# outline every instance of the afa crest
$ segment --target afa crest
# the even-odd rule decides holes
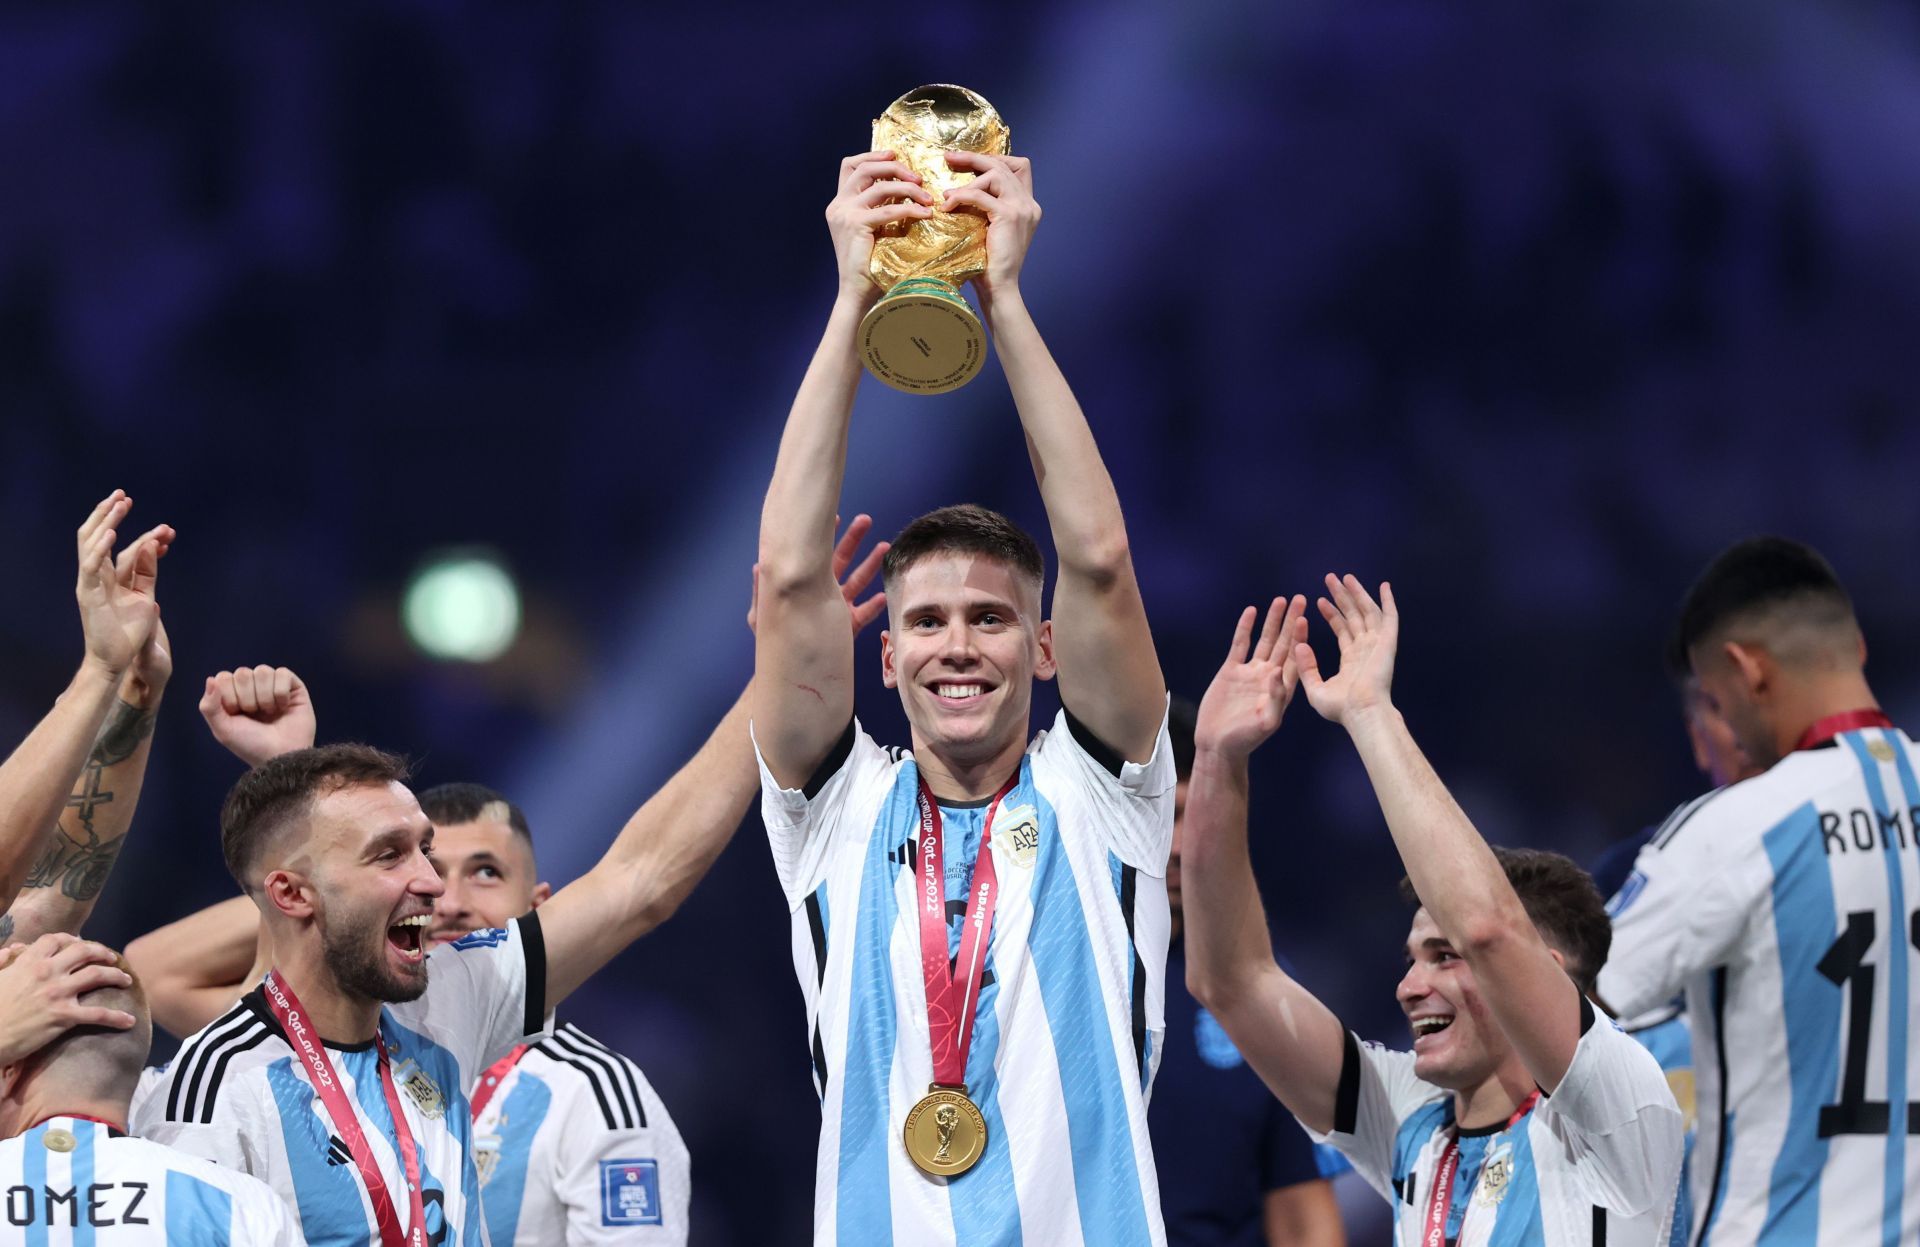
[[[999,817],[994,832],[995,839],[1006,845],[1015,864],[1023,868],[1031,869],[1036,859],[1040,835],[1037,811],[1032,805],[1020,805],[1004,811]]]
[[[486,1186],[494,1172],[499,1160],[502,1139],[498,1134],[476,1135],[473,1140],[473,1158],[479,1183],[482,1188]]]
[[[445,1098],[440,1090],[422,1068],[409,1058],[394,1070],[394,1077],[401,1090],[405,1092],[424,1116],[437,1120],[444,1116],[446,1109]]]
[[[1487,1206],[1497,1205],[1504,1200],[1510,1188],[1512,1173],[1512,1155],[1510,1146],[1501,1149],[1486,1162],[1474,1193],[1474,1202]]]

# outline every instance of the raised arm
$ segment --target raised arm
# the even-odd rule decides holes
[[[1294,648],[1308,700],[1322,716],[1345,727],[1362,759],[1416,894],[1455,952],[1471,966],[1481,995],[1539,1086],[1551,1093],[1566,1074],[1581,1035],[1582,1013],[1578,988],[1535,928],[1494,854],[1461,810],[1414,741],[1389,695],[1400,623],[1390,586],[1383,583],[1378,605],[1356,578],[1327,576],[1329,595],[1317,604],[1339,643],[1340,665],[1337,675],[1323,679],[1311,648],[1302,643]]]
[[[158,525],[114,557],[117,528],[131,509],[131,499],[118,489],[98,504],[77,533],[79,571],[76,589],[87,649],[81,667],[54,707],[0,767],[0,906],[0,941],[15,934],[79,926],[117,853],[144,770],[151,712],[170,667],[153,592],[156,565],[174,539],[171,527]],[[56,895],[15,900],[23,888],[56,889]],[[13,912],[17,902],[28,906],[24,913]]]
[[[549,1012],[623,949],[671,915],[709,869],[759,795],[759,778],[748,730],[749,709],[761,678],[758,673],[693,758],[631,817],[603,858],[585,875],[560,890],[538,910],[547,956],[547,1008]],[[888,545],[879,542],[856,566],[858,547],[872,526],[871,518],[860,514],[828,553],[826,571],[837,608],[836,626],[850,637],[869,625],[885,608],[884,594],[859,597],[876,576]],[[756,569],[754,593],[748,615],[749,628],[764,631],[767,605],[763,575]]]
[[[838,290],[827,328],[789,412],[763,508],[758,554],[758,626],[751,710],[754,737],[773,774],[784,786],[802,787],[844,730],[853,714],[853,648],[830,562],[836,508],[844,474],[849,423],[860,372],[856,336],[861,318],[879,293],[866,273],[876,233],[890,224],[928,216],[930,197],[907,166],[878,150],[843,160],[838,192],[826,211],[840,272]]]
[[[181,1039],[191,1035],[219,1016],[263,977],[268,968],[259,938],[260,918],[258,908],[250,898],[238,895],[159,928],[128,943],[123,954],[144,987],[155,1023]]]
[[[953,151],[948,163],[977,174],[973,182],[945,193],[943,209],[977,211],[988,218],[988,270],[975,284],[1018,410],[1053,537],[1060,572],[1052,603],[1054,649],[1062,701],[1094,734],[1130,760],[1144,762],[1150,755],[1166,709],[1166,689],[1140,594],[1118,496],[1082,410],[1046,346],[1020,294],[1019,273],[1042,212],[1033,197],[1030,164],[1025,158]]]
[[[1304,598],[1274,599],[1257,645],[1252,643],[1255,608],[1242,613],[1228,657],[1202,700],[1195,727],[1195,756],[1187,803],[1182,858],[1182,887],[1189,991],[1217,1018],[1248,1062],[1292,1113],[1311,1129],[1331,1131],[1345,1051],[1344,1030],[1334,1014],[1277,966],[1248,851],[1248,757],[1277,728],[1296,684],[1291,645],[1303,632]]]

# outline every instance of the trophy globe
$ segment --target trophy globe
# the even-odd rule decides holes
[[[891,228],[876,241],[868,274],[885,293],[864,318],[860,331],[861,354],[868,370],[884,383],[908,393],[931,394],[955,390],[976,376],[986,355],[986,333],[980,321],[958,288],[985,271],[987,221],[974,212],[935,212],[931,217]],[[1005,156],[1010,151],[1010,131],[990,102],[962,86],[936,84],[920,87],[896,99],[873,124],[873,150],[888,150],[917,173],[938,207],[946,192],[972,181],[974,174],[949,167],[944,154],[957,149]]]

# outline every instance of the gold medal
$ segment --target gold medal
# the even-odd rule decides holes
[[[965,1087],[953,1087],[934,1084],[927,1095],[915,1104],[905,1119],[904,1142],[909,1156],[922,1171],[932,1176],[951,1178],[967,1172],[984,1153],[987,1141],[987,1127],[981,1112],[965,1093]]]

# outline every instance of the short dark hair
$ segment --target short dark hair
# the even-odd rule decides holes
[[[1671,672],[1681,679],[1691,671],[1690,651],[1741,618],[1781,605],[1812,607],[1827,617],[1822,622],[1852,623],[1853,605],[1832,566],[1812,546],[1779,536],[1760,536],[1737,542],[1718,555],[1696,579],[1683,600],[1668,647],[1667,662]]]
[[[1195,730],[1197,719],[1197,708],[1193,702],[1176,694],[1169,699],[1168,728],[1177,779],[1183,781],[1190,779],[1195,757]]]
[[[253,889],[249,877],[267,840],[294,820],[306,815],[315,799],[347,787],[408,782],[411,767],[404,758],[364,744],[341,743],[293,751],[271,759],[242,776],[226,796],[220,816],[223,853],[228,869],[245,890]]]
[[[1533,924],[1546,943],[1563,954],[1566,970],[1584,995],[1591,995],[1611,947],[1611,925],[1604,903],[1588,872],[1568,857],[1549,851],[1491,846],[1494,853]],[[1422,905],[1410,879],[1403,877],[1399,887],[1403,899],[1414,906]]]
[[[477,783],[453,781],[427,789],[417,794],[420,805],[430,821],[437,826],[469,823],[484,817],[505,822],[515,834],[531,842],[530,830],[523,811],[496,791]]]
[[[1008,565],[1040,586],[1044,582],[1045,563],[1036,540],[1006,516],[976,504],[960,504],[940,508],[912,520],[894,537],[882,565],[883,582],[890,590],[899,576],[919,561],[938,553],[960,553],[987,557]]]

